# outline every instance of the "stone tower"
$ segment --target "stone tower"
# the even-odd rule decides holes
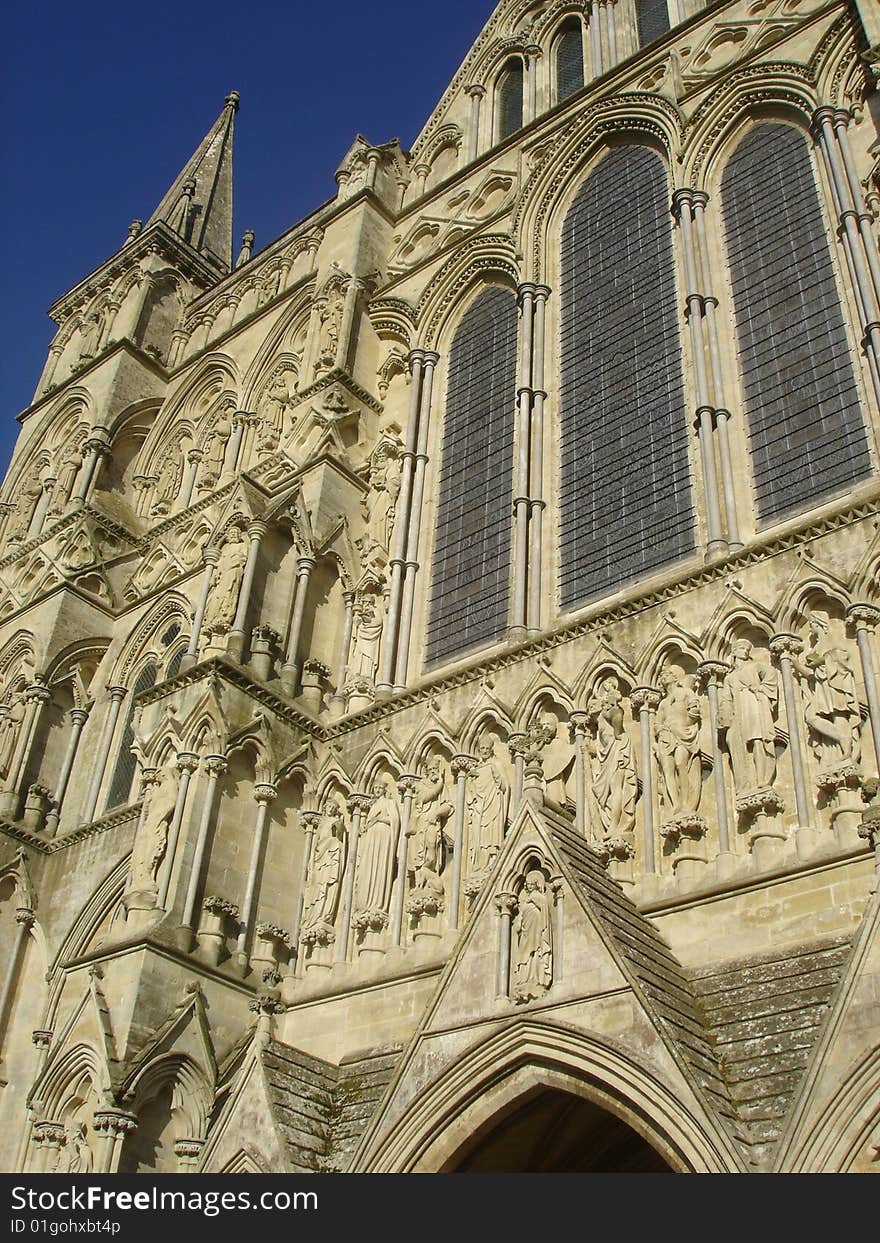
[[[880,18],[870,0],[501,0],[411,149],[356,137],[336,173],[337,195],[257,253],[252,232],[232,250],[233,95],[146,225],[135,220],[121,249],[50,308],[58,330],[3,485],[0,523],[0,1167],[23,1171],[480,1170],[877,1171],[880,1167],[880,945],[878,751],[880,284]]]

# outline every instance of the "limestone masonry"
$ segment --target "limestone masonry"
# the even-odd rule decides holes
[[[259,252],[252,232],[232,248],[234,93],[149,220],[133,222],[120,249],[50,308],[58,329],[0,495],[0,1168],[9,1171],[880,1171],[880,699],[877,634],[880,617],[880,6],[861,0],[501,0],[411,149],[356,137],[336,173],[337,194]]]

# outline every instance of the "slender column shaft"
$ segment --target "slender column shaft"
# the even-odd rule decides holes
[[[251,524],[248,529],[250,541],[233,625],[229,633],[227,650],[237,658],[241,658],[245,640],[247,614],[259,557],[260,544],[268,529],[267,524],[258,521]]]
[[[203,869],[209,832],[214,809],[218,782],[226,771],[227,763],[226,757],[222,755],[210,755],[204,758],[203,764],[208,774],[208,781],[203,803],[201,816],[191,864],[190,873],[183,908],[182,927],[193,932],[196,899]]]
[[[186,651],[181,660],[180,671],[185,671],[193,666],[196,662],[201,633],[215,569],[219,554],[218,549],[212,547],[204,550],[203,555],[204,566],[198,601],[196,607],[192,629]]]
[[[527,53],[526,65],[527,83],[526,114],[524,120],[526,125],[534,120],[537,114],[537,66],[541,48],[528,48]]]
[[[187,463],[187,470],[180,496],[179,506],[181,510],[186,510],[191,503],[197,477],[199,465],[203,457],[202,450],[193,448],[186,453]]]
[[[727,794],[724,775],[723,756],[719,740],[718,711],[718,689],[730,667],[726,662],[716,661],[705,661],[699,667],[699,671],[704,679],[709,706],[711,739],[713,762],[713,774],[720,853],[728,853],[730,849],[730,825]]]
[[[511,820],[519,810],[523,795],[525,768],[526,735],[522,733],[511,734],[508,743],[514,765],[514,784],[512,796]]]
[[[102,440],[91,438],[85,442],[83,449],[84,462],[79,475],[72,503],[81,507],[86,501],[94,479],[101,456],[107,451],[107,444]]]
[[[477,158],[479,151],[479,135],[481,102],[486,90],[481,86],[475,85],[467,88],[467,93],[470,97],[471,101],[470,120],[468,140],[468,163],[473,162]]]
[[[408,543],[406,557],[406,569],[402,591],[397,663],[395,673],[395,688],[404,689],[406,685],[416,578],[419,565],[418,561],[423,497],[428,456],[427,452],[433,377],[438,355],[430,352],[424,352],[424,374],[420,407],[418,441],[414,472],[412,508],[409,517]]]
[[[449,928],[454,931],[459,925],[460,895],[464,848],[466,796],[467,779],[476,762],[473,756],[461,754],[453,757],[452,768],[456,781],[454,817],[453,856],[450,895]]]
[[[297,654],[302,628],[311,572],[317,562],[311,557],[300,557],[297,563],[297,573],[291,618],[285,657],[281,671],[282,686],[290,694],[295,693],[298,667]]]
[[[834,127],[852,200],[857,212],[859,233],[862,240],[869,269],[871,273],[876,298],[880,301],[880,253],[871,227],[872,219],[866,208],[863,191],[853,159],[848,137],[849,113],[839,110],[834,115]]]
[[[498,913],[498,971],[496,989],[497,998],[509,997],[510,942],[511,938],[511,923],[512,915],[516,905],[516,900],[513,894],[499,894],[495,900]]]
[[[94,819],[99,795],[109,757],[111,747],[124,697],[128,692],[125,686],[112,686],[108,688],[111,701],[97,753],[95,757],[92,782],[90,786],[82,816],[83,823],[88,824]]]
[[[255,788],[255,796],[258,806],[257,818],[252,845],[244,896],[241,907],[240,922],[236,951],[240,965],[245,965],[248,957],[248,945],[252,938],[254,918],[258,902],[261,877],[261,864],[271,808],[277,792],[274,786],[260,783]]]
[[[340,703],[344,703],[344,689],[347,672],[353,626],[353,617],[354,593],[346,590],[343,594],[344,615],[342,631],[337,656],[333,699]]]
[[[543,498],[544,374],[546,320],[546,305],[550,292],[548,286],[536,286],[533,332],[531,438],[531,455],[529,477],[530,502],[529,507],[529,554],[527,628],[530,634],[537,634],[541,627],[542,575],[542,534],[544,502]]]
[[[10,1004],[26,946],[30,928],[34,921],[34,914],[29,908],[19,908],[16,913],[17,928],[12,948],[7,961],[0,998],[0,1039],[8,1029],[8,1022]]]
[[[239,411],[233,417],[233,432],[228,443],[224,465],[224,473],[236,473],[244,434],[247,422],[247,412]]]
[[[391,944],[398,947],[402,942],[404,898],[407,868],[408,843],[409,839],[413,800],[418,778],[416,774],[403,774],[398,783],[398,787],[403,797],[401,827],[397,847],[397,871],[392,903],[391,932]]]
[[[3,813],[13,818],[18,814],[22,783],[25,779],[35,737],[44,705],[50,698],[50,693],[46,687],[38,682],[25,689],[25,712],[10,765],[5,791],[2,799]]]
[[[607,36],[609,56],[608,68],[612,68],[618,63],[615,16],[614,9],[614,0],[606,0],[605,7],[605,17],[607,29]]]
[[[534,285],[525,283],[519,290],[521,310],[519,386],[517,396],[517,476],[514,503],[514,575],[512,613],[512,627],[515,637],[523,637],[525,633],[527,606],[529,487],[529,471],[531,452],[531,436],[530,419],[532,395],[531,387],[534,304]]]
[[[362,800],[365,796],[353,796],[350,802],[352,816],[349,845],[344,878],[342,915],[339,935],[336,946],[336,961],[341,962],[347,960],[351,921],[354,885],[357,857],[358,843],[362,813]]]
[[[564,885],[561,877],[557,876],[551,879],[550,887],[554,897],[554,911],[553,978],[552,983],[559,983],[563,979],[564,965]]]
[[[299,945],[305,893],[314,839],[320,815],[318,811],[304,811],[302,815],[304,830],[304,844],[291,932],[291,944],[293,955],[289,973],[294,974],[296,967],[296,960],[299,954]]]
[[[638,707],[640,738],[640,753],[642,788],[643,836],[644,874],[657,874],[655,835],[655,793],[653,751],[653,724],[652,717],[660,701],[660,692],[650,687],[637,687],[632,691],[631,700]]]
[[[198,766],[198,755],[188,752],[180,752],[177,759],[180,775],[175,806],[169,830],[162,876],[157,897],[157,907],[165,910],[177,856],[177,848],[186,807],[187,796],[192,776]]]
[[[383,635],[380,680],[376,690],[391,692],[395,679],[400,613],[415,466],[416,451],[418,442],[422,382],[425,354],[420,350],[413,350],[410,355],[411,381],[406,446],[402,454],[401,487],[395,521],[388,613]]]
[[[52,498],[53,489],[57,479],[53,477],[48,477],[43,480],[43,489],[35,507],[27,534],[28,539],[38,536],[42,531],[45,520]]]
[[[874,749],[878,773],[880,773],[880,695],[871,646],[870,636],[875,626],[880,620],[880,609],[868,604],[852,604],[847,611],[847,618],[855,627],[873,739]]]
[[[358,297],[362,287],[361,282],[353,278],[349,282],[346,292],[335,360],[336,369],[347,369],[351,349],[354,321]]]
[[[601,5],[600,0],[592,0],[589,19],[589,31],[592,72],[594,80],[602,75],[602,46],[601,23]]]
[[[88,710],[75,708],[69,711],[71,729],[68,744],[55,792],[55,807],[47,813],[46,822],[47,831],[53,835],[57,829],[69,781],[75,760],[83,727],[88,717]]]
[[[585,737],[588,720],[587,714],[583,712],[576,712],[571,715],[570,721],[573,729],[575,753],[575,822],[576,832],[581,836],[587,836],[586,810],[586,774]]]
[[[812,818],[810,800],[808,795],[800,730],[801,712],[800,696],[795,681],[791,656],[803,650],[803,642],[797,635],[781,634],[771,637],[770,650],[777,658],[781,672],[786,712],[796,805],[799,827],[810,827]]]

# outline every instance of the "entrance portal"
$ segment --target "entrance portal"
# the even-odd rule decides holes
[[[669,1173],[674,1172],[656,1150],[629,1126],[597,1105],[559,1089],[544,1089],[515,1106],[500,1118],[496,1117],[465,1144],[447,1168],[450,1172],[536,1172]]]

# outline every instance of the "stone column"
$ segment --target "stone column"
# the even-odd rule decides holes
[[[331,715],[338,716],[344,712],[346,700],[344,690],[345,685],[353,626],[353,611],[355,592],[346,590],[343,594],[343,624],[337,656],[334,690],[330,700]]]
[[[616,0],[605,0],[604,11],[607,36],[608,59],[605,68],[610,69],[615,67],[618,61],[616,33],[615,12],[614,8]]]
[[[450,895],[449,926],[450,930],[456,930],[459,925],[461,883],[465,842],[465,820],[467,779],[477,762],[475,757],[465,754],[458,754],[452,757],[451,768],[456,781],[454,821],[453,856]]]
[[[525,47],[526,69],[526,91],[524,124],[527,125],[536,119],[537,113],[537,69],[538,61],[542,54],[542,50],[539,46],[532,45]]]
[[[340,932],[337,942],[335,960],[343,963],[348,957],[348,947],[351,925],[353,896],[357,857],[358,840],[362,818],[371,805],[372,800],[370,796],[365,794],[351,794],[348,804],[351,815],[351,826],[349,844],[344,878],[342,914]]]
[[[137,1128],[137,1118],[130,1112],[117,1109],[103,1109],[94,1113],[94,1129],[97,1135],[104,1139],[103,1151],[96,1155],[96,1174],[105,1174],[117,1172],[120,1161],[122,1146],[127,1135]]]
[[[0,996],[0,1039],[6,1031],[10,1005],[19,971],[23,960],[29,934],[35,920],[34,912],[28,907],[18,907],[16,911],[15,919],[17,927],[14,942],[8,954]]]
[[[94,761],[93,776],[82,815],[82,824],[90,824],[94,818],[100,791],[102,785],[123,700],[128,692],[125,686],[110,686],[108,690],[110,697],[110,704],[99,746]]]
[[[0,815],[13,819],[17,818],[21,797],[21,787],[25,777],[41,715],[44,707],[51,697],[51,693],[41,679],[25,688],[25,714],[23,718],[10,765],[5,790],[0,793]]]
[[[47,476],[42,481],[42,493],[35,506],[27,534],[27,539],[35,538],[41,534],[49,507],[51,503],[54,486],[57,481],[57,477]]]
[[[551,291],[548,286],[536,285],[534,289],[534,312],[532,366],[531,457],[529,473],[529,534],[530,538],[528,584],[527,628],[529,635],[537,635],[541,630],[543,514],[545,503],[543,497],[543,473],[544,403],[546,396],[544,381],[546,306]]]
[[[297,559],[297,571],[291,617],[284,660],[281,666],[280,673],[282,687],[286,694],[292,696],[296,694],[298,667],[297,652],[300,638],[311,572],[316,563],[315,558],[303,556]]]
[[[703,312],[708,338],[710,369],[718,447],[721,468],[728,548],[738,550],[742,545],[738,522],[736,480],[732,465],[729,437],[729,425],[731,416],[724,399],[724,382],[716,314],[719,300],[706,288],[704,279],[703,298]],[[705,224],[705,211],[709,198],[703,191],[690,191],[690,200],[697,236],[697,255],[704,273],[708,270],[708,257],[710,253]]]
[[[526,756],[529,750],[529,740],[526,733],[512,733],[508,739],[508,746],[514,766],[514,785],[511,806],[511,821],[518,811],[523,797],[525,766]]]
[[[233,432],[227,444],[223,470],[223,475],[235,473],[237,469],[244,433],[250,418],[249,412],[243,411],[237,411],[233,416]]]
[[[418,560],[423,496],[428,459],[427,450],[434,369],[440,357],[435,352],[424,351],[424,371],[420,407],[418,440],[414,468],[412,502],[409,517],[405,574],[402,591],[397,661],[395,673],[394,689],[404,690],[406,685],[416,578],[419,567]]]
[[[271,806],[277,796],[277,787],[268,783],[258,783],[253,790],[258,809],[244,896],[241,907],[240,923],[235,956],[237,970],[243,975],[248,971],[248,942],[251,938],[252,928],[259,899],[262,860]]]
[[[304,897],[315,834],[321,813],[315,810],[301,812],[301,818],[304,829],[304,845],[300,871],[298,889],[291,931],[291,960],[288,975],[294,975],[299,954],[299,943],[302,920]]]
[[[471,102],[470,119],[468,138],[468,162],[470,163],[476,160],[479,153],[479,142],[481,102],[486,92],[483,86],[475,84],[465,88],[466,93],[470,98]]]
[[[382,652],[379,681],[376,688],[377,693],[391,694],[395,678],[401,601],[406,562],[406,553],[414,476],[425,351],[412,350],[409,357],[411,374],[409,407],[405,448],[401,455],[401,488],[397,503],[392,554],[389,564],[391,573],[388,613],[382,638]]]
[[[570,715],[570,725],[574,736],[575,758],[575,777],[576,789],[575,800],[576,804],[575,821],[576,832],[583,837],[587,837],[586,810],[586,797],[587,781],[585,747],[586,730],[589,719],[587,712],[577,711]]]
[[[43,1119],[37,1122],[33,1128],[32,1139],[37,1149],[34,1173],[55,1173],[61,1148],[65,1140],[65,1129],[63,1123],[56,1121]]]
[[[247,613],[259,556],[260,543],[268,531],[268,524],[260,520],[255,520],[248,525],[248,533],[250,542],[236,609],[235,617],[227,638],[227,652],[233,659],[240,661],[243,657],[246,632]]]
[[[727,543],[723,537],[713,434],[714,410],[710,400],[702,327],[703,311],[703,296],[698,287],[697,265],[692,224],[692,199],[690,190],[678,190],[673,197],[673,212],[677,217],[682,244],[686,284],[686,317],[689,327],[695,379],[696,419],[705,496],[708,544],[707,551],[711,554],[726,551]]]
[[[802,706],[791,660],[803,651],[803,641],[795,634],[783,633],[770,637],[770,650],[780,666],[786,712],[798,825],[798,830],[810,830],[812,826],[811,804],[808,792],[801,735]]]
[[[640,759],[642,779],[643,843],[644,858],[643,863],[645,876],[657,875],[655,832],[655,797],[653,742],[653,716],[660,702],[661,694],[657,689],[647,686],[634,687],[630,697],[631,702],[638,710],[640,737]]]
[[[517,900],[513,893],[501,893],[496,896],[495,904],[498,915],[498,969],[496,987],[496,998],[505,999],[509,997],[509,978],[512,917],[517,907]]]
[[[194,924],[196,900],[201,879],[209,832],[215,804],[218,783],[227,770],[228,762],[225,755],[213,754],[205,757],[202,762],[209,777],[202,807],[202,814],[198,829],[183,908],[182,923],[178,930],[177,941],[179,947],[187,953],[193,948],[195,935]]]
[[[402,774],[397,784],[403,799],[400,830],[397,851],[397,872],[392,901],[391,928],[391,944],[396,947],[402,944],[404,897],[406,880],[408,847],[413,800],[419,777],[414,774]]]
[[[109,452],[109,446],[108,441],[109,433],[106,428],[100,426],[94,428],[90,436],[83,444],[83,466],[80,472],[76,489],[71,501],[74,508],[81,508],[87,500],[95,477],[101,457]]]
[[[187,470],[179,500],[179,508],[184,511],[189,507],[195,486],[199,465],[203,457],[203,450],[196,448],[192,448],[186,452]]]
[[[54,836],[57,830],[62,808],[83,728],[89,714],[86,709],[72,708],[68,714],[71,724],[71,730],[67,748],[56,788],[54,792],[55,804],[46,817],[46,830],[49,836]]]
[[[590,44],[592,74],[594,79],[600,78],[602,71],[602,47],[601,18],[602,0],[590,0],[589,9],[589,21],[588,25]]]
[[[563,978],[564,915],[564,883],[560,874],[550,878],[549,888],[553,895],[555,916],[554,923],[553,966],[551,984],[558,984]]]
[[[203,550],[202,557],[204,566],[199,596],[195,612],[192,630],[187,647],[180,664],[180,671],[185,672],[197,663],[200,638],[215,570],[219,557],[219,549],[215,546],[209,546]]]
[[[179,752],[177,758],[177,765],[180,775],[175,806],[167,837],[165,856],[156,904],[159,909],[165,909],[173,874],[177,853],[177,848],[186,807],[186,802],[191,779],[199,764],[199,756],[191,752]]]
[[[416,178],[416,198],[421,197],[426,191],[427,178],[430,172],[430,165],[423,163],[415,164],[413,171]]]
[[[354,321],[358,298],[363,289],[363,285],[361,281],[353,277],[349,281],[346,291],[334,365],[336,370],[347,370],[352,345]]]
[[[833,117],[833,125],[843,163],[843,168],[853,204],[856,210],[858,229],[871,275],[876,298],[880,299],[880,255],[877,243],[872,230],[873,218],[867,208],[862,183],[859,178],[853,159],[848,138],[848,128],[851,114],[845,110],[837,109]]]
[[[867,603],[852,603],[846,611],[846,620],[855,628],[872,733],[874,750],[878,770],[880,774],[880,696],[871,648],[870,636],[880,619],[880,608]]]
[[[510,638],[521,641],[526,635],[528,559],[529,471],[531,455],[531,415],[532,393],[531,387],[534,302],[534,284],[526,283],[519,286],[519,302],[521,309],[519,383],[517,393],[517,471],[514,504],[514,578]]]
[[[727,662],[708,660],[698,665],[698,672],[703,681],[709,704],[709,709],[714,783],[718,829],[719,855],[716,867],[719,875],[728,874],[735,860],[730,848],[730,823],[723,763],[723,755],[719,739],[718,710],[718,692],[731,667]]]

